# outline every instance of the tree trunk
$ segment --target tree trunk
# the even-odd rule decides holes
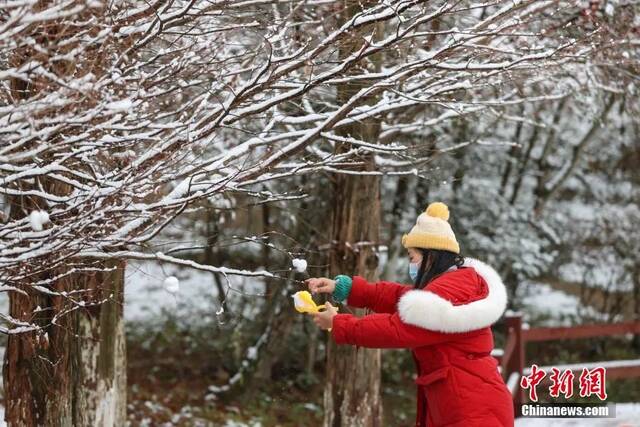
[[[126,358],[123,316],[124,262],[112,262],[103,266],[114,270],[90,274],[72,275],[58,281],[50,288],[58,292],[86,289],[90,292],[92,301],[108,300],[100,304],[87,306],[59,317],[53,325],[43,327],[44,333],[32,332],[10,335],[4,360],[5,418],[9,426],[123,426],[126,420]],[[10,293],[10,315],[18,319],[32,321],[45,325],[70,307],[64,296],[50,296],[28,290],[28,296],[14,292]]]
[[[18,320],[42,325],[42,329],[9,335],[3,367],[5,418],[9,426],[124,426],[126,421],[126,359],[123,318],[124,261],[93,262],[91,271],[71,273],[70,269],[87,264],[85,260],[70,258],[68,265],[61,266],[49,277],[37,276],[34,281],[51,279],[44,290],[35,290],[30,282],[13,284],[23,292],[9,292],[10,315]],[[38,197],[22,196],[10,196],[7,201],[12,219],[25,218],[33,209],[45,209],[48,205]],[[41,189],[50,194],[67,195],[73,190],[68,185],[42,178],[16,184],[22,190]],[[9,87],[14,100],[30,98],[43,85],[12,78]],[[27,63],[34,53],[28,46],[15,50],[10,60],[12,67]],[[62,37],[55,31],[63,31],[64,27],[50,24],[48,33],[40,27],[34,28],[34,37],[41,37],[44,31],[52,41]],[[49,71],[58,76],[71,71],[67,61],[57,61]],[[47,143],[58,144],[58,136],[52,136]]]
[[[336,346],[330,339],[327,346],[327,377],[324,398],[325,417],[323,425],[327,427],[382,426],[382,411],[380,391],[380,377],[381,351],[377,349],[369,349],[351,346]],[[378,236],[380,201],[379,194],[379,179],[375,177],[353,176],[344,175],[337,178],[332,235],[336,245],[330,256],[330,275],[343,274],[351,275],[358,274],[370,280],[376,280],[377,259],[371,245],[356,246],[358,242],[377,242]],[[356,315],[366,314],[364,310],[348,307]]]
[[[334,179],[335,195],[332,216],[332,249],[330,255],[330,277],[338,274],[361,275],[370,280],[376,280],[378,260],[373,246],[379,242],[380,204],[380,181],[378,176],[338,175]],[[336,346],[330,338],[327,345],[327,375],[324,393],[324,427],[382,426],[383,416],[380,388],[381,350],[361,348],[352,346]],[[360,123],[340,128],[340,135],[376,143],[379,133],[379,122],[369,119]],[[345,58],[360,47],[363,39],[361,34],[354,34],[348,43],[340,46],[340,57]],[[338,103],[343,104],[362,87],[347,83],[338,88]],[[347,19],[371,3],[346,0],[343,18]],[[361,158],[365,170],[374,170],[374,158],[365,155]],[[379,67],[379,58],[373,58],[374,63],[360,64],[373,72]],[[348,307],[356,315],[363,315],[363,310]],[[337,151],[346,150],[349,146],[338,146]],[[379,38],[381,34],[375,34],[374,38]]]

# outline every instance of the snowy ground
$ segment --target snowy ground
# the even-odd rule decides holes
[[[125,298],[124,313],[125,321],[149,322],[163,314],[171,314],[181,318],[199,315],[214,316],[219,309],[218,294],[213,275],[207,272],[179,267],[172,264],[161,265],[155,262],[128,262],[125,274]],[[239,276],[229,276],[228,281],[222,280],[226,292],[229,283],[231,287],[227,294],[227,301],[233,307],[241,295],[256,295],[251,298],[261,299],[264,288],[263,281],[259,278],[247,278]],[[179,280],[179,290],[171,293],[166,287],[165,280],[172,276]],[[246,304],[246,309],[251,309],[250,304]],[[245,316],[252,314],[244,312]]]
[[[180,314],[207,309],[211,309],[216,300],[217,292],[211,274],[199,271],[180,269],[173,265],[162,265],[151,262],[128,262],[125,274],[125,298],[124,313],[125,321],[150,321],[165,312]],[[169,292],[165,287],[165,279],[171,276],[177,277],[180,289],[176,292]]]
[[[607,419],[603,418],[598,419],[576,418],[571,419],[561,418],[518,418],[515,423],[515,427],[546,427],[550,426],[557,427],[633,427],[640,427],[640,403],[620,403],[616,405],[616,417]]]

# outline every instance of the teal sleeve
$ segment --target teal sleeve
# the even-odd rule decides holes
[[[334,291],[332,295],[333,299],[338,302],[342,302],[346,300],[350,292],[352,285],[352,281],[351,277],[344,275],[337,275],[334,279],[336,283]]]

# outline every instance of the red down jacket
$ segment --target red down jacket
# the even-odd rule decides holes
[[[493,337],[490,325],[500,318],[506,307],[506,290],[499,276],[493,268],[475,259],[466,258],[464,266],[438,276],[423,289],[390,282],[369,283],[361,277],[355,275],[346,303],[351,306],[372,309],[375,313],[359,318],[349,314],[337,314],[333,320],[332,337],[337,344],[349,344],[371,348],[411,348],[417,369],[417,408],[416,427],[466,427],[473,426],[492,427],[514,426],[514,410],[511,395],[497,369],[497,361],[489,354],[493,347]]]

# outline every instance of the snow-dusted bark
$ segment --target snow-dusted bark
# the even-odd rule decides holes
[[[380,176],[341,175],[335,178],[331,217],[332,221],[331,232],[332,244],[329,256],[329,276],[333,278],[337,274],[360,275],[372,280],[376,278],[378,262],[374,249],[378,245],[381,209],[380,202]],[[381,402],[380,384],[381,350],[349,346],[336,346],[330,338],[327,344],[326,379],[324,393],[324,416],[323,423],[324,427],[373,426],[383,425],[383,408]],[[371,118],[365,119],[358,123],[354,123],[337,130],[338,135],[346,139],[335,148],[337,152],[349,150],[351,138],[377,146],[380,133],[380,124]],[[346,58],[363,48],[362,33],[355,33],[352,42],[341,45],[338,58]],[[338,101],[346,101],[361,89],[356,82],[345,79],[337,88]],[[342,18],[347,21],[374,2],[346,1]],[[368,58],[357,71],[375,73],[382,69],[381,56]],[[375,170],[375,160],[372,154],[362,156],[361,171]],[[381,38],[381,33],[384,26],[380,24],[377,32],[371,35],[370,41],[374,43]],[[376,105],[380,98],[371,92],[365,105]],[[354,309],[355,314],[361,314],[362,310]]]
[[[11,295],[11,314],[17,318],[24,313],[35,313],[33,322],[44,325],[41,329],[17,334],[10,334],[4,362],[5,417],[9,426],[30,426],[53,425],[61,426],[82,425],[119,426],[126,422],[126,356],[122,313],[124,276],[124,264],[110,262],[105,268],[115,268],[110,271],[101,271],[92,276],[84,275],[73,275],[57,281],[55,287],[56,291],[71,293],[80,289],[92,294],[96,302],[92,305],[86,304],[84,308],[65,314],[65,304],[62,296],[42,297],[36,293],[26,296],[21,294]]]

